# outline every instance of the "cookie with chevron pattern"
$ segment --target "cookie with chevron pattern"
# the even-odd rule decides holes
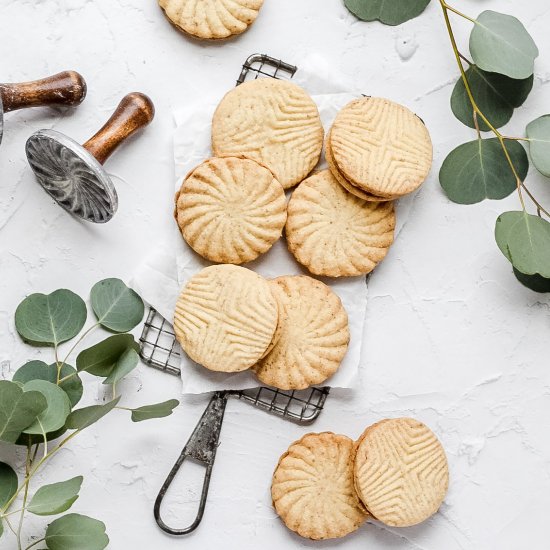
[[[354,487],[351,457],[353,448],[353,441],[345,436],[327,432],[318,434],[310,433],[291,445],[280,459],[273,476],[271,489],[273,504],[277,513],[288,528],[303,537],[316,540],[333,539],[342,537],[356,530],[366,520],[367,515],[358,498]]]
[[[243,83],[232,90],[224,97],[215,112],[212,124],[212,147],[215,156],[242,155],[257,161],[269,168],[285,189],[292,187],[303,180],[312,170],[318,162],[322,151],[324,132],[316,104],[304,90],[291,82],[269,78],[261,78]]]
[[[331,130],[330,145],[333,159],[339,171],[352,185],[375,196],[394,198],[413,192],[425,181],[431,168],[433,153],[432,143],[428,130],[421,120],[407,108],[386,99],[365,97],[352,101],[337,114]]]
[[[239,266],[223,264],[205,268],[191,278],[183,289],[176,305],[174,317],[174,328],[177,340],[192,360],[213,371],[238,372],[249,368],[265,355],[275,335],[279,317],[278,306],[266,280],[252,271]]]
[[[285,390],[304,389],[324,382],[337,371],[347,351],[350,338],[347,314],[339,298],[326,284],[307,276],[282,276],[268,283],[279,305],[279,321],[281,333],[278,341],[270,352],[252,368],[261,382]]]
[[[396,196],[391,198],[380,197],[367,192],[357,187],[344,177],[337,166],[332,153],[330,142],[331,136],[330,130],[325,141],[325,158],[332,174],[338,182],[345,190],[359,198],[360,198],[366,201],[376,202],[389,201],[399,197]]]
[[[378,520],[392,527],[405,527],[415,525],[427,519],[437,512],[444,499],[448,488],[449,478],[447,459],[443,447],[433,432],[421,422],[410,418],[399,418],[385,420],[367,428],[356,444],[355,448],[354,469],[355,486],[359,497],[369,512]]]
[[[176,219],[183,237],[193,250],[205,258],[213,262],[239,264],[250,262],[269,250],[274,243],[281,237],[286,220],[286,200],[283,188],[268,169],[252,160],[234,157],[209,159],[198,166],[186,177],[176,197]]]
[[[293,193],[288,206],[288,218],[285,230],[288,247],[299,263],[307,267],[310,272],[316,275],[333,277],[356,276],[369,273],[384,259],[394,239],[395,217],[393,202],[371,202],[365,201],[349,193],[338,183],[329,170],[324,170],[311,176],[301,183]]]
[[[258,15],[264,0],[159,0],[160,6],[171,23],[179,29],[189,34],[202,39],[222,39],[242,33],[254,22]]]

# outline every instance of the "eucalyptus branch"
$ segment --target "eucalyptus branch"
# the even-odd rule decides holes
[[[45,538],[42,538],[34,542],[28,546],[27,546],[25,550],[28,550],[46,540]]]

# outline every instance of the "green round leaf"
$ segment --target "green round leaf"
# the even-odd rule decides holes
[[[496,138],[475,140],[461,145],[452,151],[443,162],[439,176],[441,185],[452,201],[461,204],[472,204],[477,203],[487,198],[498,200],[510,195],[517,187],[516,181],[499,142]],[[527,175],[529,163],[525,150],[517,141],[509,141],[506,145],[511,158],[520,178],[524,179]]]
[[[550,115],[545,115],[529,123],[527,127],[526,134],[529,139],[529,148],[532,161],[537,170],[546,177],[550,177]]]
[[[83,476],[79,476],[66,481],[47,485],[40,488],[38,490],[32,498],[27,508],[28,511],[36,515],[44,516],[60,514],[68,510],[78,498],[81,485],[83,480]]]
[[[517,79],[526,79],[534,73],[534,62],[539,54],[537,46],[521,22],[515,17],[488,10],[481,13],[476,21],[470,37],[470,50],[474,63],[483,70],[508,76]]]
[[[0,511],[6,505],[16,492],[18,485],[18,477],[12,467],[5,463],[0,462]]]
[[[56,291],[49,295],[39,294],[33,294],[23,300],[16,310],[15,319],[16,328],[21,337],[27,342],[38,345],[56,345],[74,338],[84,326],[87,315],[86,305],[80,297],[69,290],[62,289]]]
[[[119,358],[114,368],[104,382],[104,384],[112,385],[117,383],[137,367],[139,360],[139,356],[134,348],[128,348]]]
[[[73,411],[68,417],[66,421],[66,427],[69,429],[77,429],[82,430],[90,426],[102,418],[114,409],[120,400],[120,396],[103,405],[96,405],[87,407]]]
[[[526,275],[520,272],[514,268],[514,274],[520,283],[531,290],[540,293],[550,293],[550,278],[545,278],[537,274],[533,275]]]
[[[545,278],[550,278],[550,223],[540,217],[521,211],[505,212],[496,220],[495,237],[499,248],[517,270],[526,275],[533,275],[538,274]]]
[[[130,334],[119,334],[110,337],[103,341],[81,352],[77,358],[77,370],[80,372],[85,371],[93,375],[103,377],[108,377],[115,368],[124,353],[129,349],[133,349],[139,353],[139,346]]]
[[[20,382],[24,384],[32,380],[45,380],[55,384],[57,383],[57,368],[55,364],[49,365],[41,361],[30,361],[18,369],[13,377],[13,382]],[[73,407],[79,402],[83,394],[83,386],[80,378],[73,367],[65,364],[61,367],[60,378],[72,375],[70,378],[60,383],[59,387],[66,393]]]
[[[515,108],[519,107],[524,103],[532,89],[534,79],[533,75],[524,80],[516,80],[500,74],[486,72],[473,65],[465,72],[473,96],[479,108],[495,128],[499,128],[506,124],[511,118]],[[459,78],[452,93],[451,100],[451,107],[454,114],[462,123],[471,128],[475,128],[473,109],[462,78]],[[477,121],[480,131],[490,131],[487,125],[478,115]]]
[[[127,332],[131,330],[140,323],[143,318],[144,312],[144,306],[143,302],[137,293],[128,287],[119,279],[111,278],[99,282],[91,289],[91,302],[92,308],[100,324],[109,330],[119,333]]]
[[[106,528],[103,522],[78,514],[68,514],[52,522],[48,527],[46,531],[45,542],[49,550],[104,550],[109,543],[109,539],[106,534]]]
[[[46,410],[47,406],[47,400],[39,391],[25,391],[16,383],[2,380],[0,383],[0,441],[4,441],[10,443],[15,443],[23,430],[32,424],[42,412]]]
[[[344,2],[347,9],[360,19],[366,21],[373,21],[378,20],[387,25],[395,26],[403,23],[420,15],[429,4],[430,0],[345,0]]]
[[[149,405],[138,408],[132,410],[131,418],[133,422],[140,422],[146,420],[165,417],[171,415],[173,411],[173,409],[179,405],[179,401],[174,399],[161,403]]]
[[[46,434],[63,428],[66,419],[70,412],[70,402],[66,393],[56,385],[50,382],[43,380],[31,380],[24,385],[24,391],[36,391],[41,393],[45,398],[47,402],[47,408],[39,415],[34,423],[24,430],[25,434],[35,435],[42,434]]]
[[[22,433],[18,439],[17,438],[16,444],[20,446],[26,447],[30,445],[41,444],[44,442],[44,434],[37,435],[29,434]],[[46,433],[46,441],[53,441],[59,438],[67,432],[66,426],[60,429],[52,432]]]

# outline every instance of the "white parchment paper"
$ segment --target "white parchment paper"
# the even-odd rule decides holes
[[[180,289],[192,276],[210,263],[198,256],[185,244],[174,222],[173,234],[167,237],[167,242],[155,251],[141,266],[134,278],[133,287],[168,320],[172,321],[174,308]],[[179,188],[184,177],[197,165],[211,155],[211,120],[215,109],[224,93],[204,99],[201,103],[176,109],[174,115],[177,127],[174,136],[174,153],[176,173],[175,191]],[[366,277],[334,279],[323,279],[341,299],[348,314],[351,337],[349,349],[339,371],[326,383],[332,387],[350,389],[354,387],[358,374],[368,292]],[[350,101],[359,96],[360,92],[350,92],[345,82],[334,77],[322,60],[312,57],[304,62],[303,69],[298,70],[293,81],[305,88],[313,97],[319,108],[325,131],[329,129],[337,112]],[[259,386],[258,381],[250,371],[233,374],[211,372],[194,362],[182,352],[181,367],[184,393],[195,394],[223,390],[252,388]],[[267,278],[271,278],[283,275],[308,274],[295,260],[287,249],[285,239],[280,239],[268,253],[246,266]],[[398,206],[398,234],[408,215],[412,202],[410,197],[402,200]],[[326,164],[323,157],[318,168],[325,168]]]

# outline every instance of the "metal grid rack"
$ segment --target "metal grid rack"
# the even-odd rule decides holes
[[[227,393],[263,410],[301,424],[307,424],[313,422],[321,413],[330,390],[328,387],[296,391],[284,391],[268,387],[260,387],[253,389],[227,392]],[[182,373],[179,367],[182,351],[176,340],[172,327],[155,309],[151,308],[148,314],[140,340],[141,349],[140,355],[144,362],[150,366],[178,377]],[[237,82],[237,86],[248,80],[256,79],[260,77],[281,78],[292,78],[297,71],[297,67],[263,54],[253,54],[245,61]]]

